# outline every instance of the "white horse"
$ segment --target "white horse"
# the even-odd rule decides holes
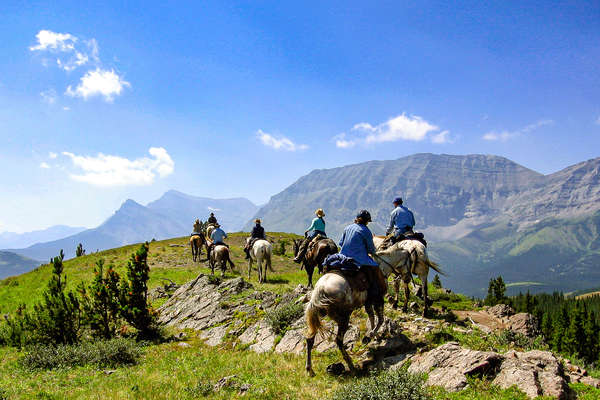
[[[206,238],[209,238],[210,240],[212,232],[216,229],[216,226],[213,224],[209,224],[206,229]]]
[[[428,256],[426,247],[419,240],[404,240],[395,244],[384,250],[377,251],[376,258],[381,267],[391,268],[396,276],[394,280],[395,298],[393,305],[396,309],[398,301],[400,280],[402,279],[405,297],[402,311],[406,312],[408,307],[409,291],[408,283],[412,281],[412,275],[415,274],[421,279],[422,294],[424,303],[423,316],[427,316],[430,303],[428,297],[428,286],[427,281],[430,268],[443,275],[445,274],[436,263],[430,260]],[[374,243],[377,248],[383,242],[384,238],[380,237],[374,237]]]
[[[256,240],[253,245],[249,250],[250,257],[248,260],[248,279],[250,279],[253,261],[257,263],[259,283],[263,283],[266,282],[266,276],[267,268],[273,271],[271,262],[272,250],[272,246],[270,242],[264,239]],[[246,244],[248,244],[251,238],[246,238]],[[263,263],[264,265],[264,271],[263,268]]]

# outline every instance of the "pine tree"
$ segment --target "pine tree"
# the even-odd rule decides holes
[[[119,284],[120,278],[111,265],[104,275],[104,260],[100,259],[97,262],[92,283],[86,288],[83,284],[79,287],[82,299],[82,307],[86,321],[95,336],[102,337],[108,339],[114,337],[119,317]]]
[[[85,250],[83,249],[83,245],[80,243],[79,243],[76,249],[76,257],[80,257],[84,255],[85,255]]]
[[[584,329],[585,342],[583,348],[584,349],[583,356],[587,363],[591,363],[598,360],[599,350],[600,352],[600,346],[598,342],[600,331],[600,327],[596,320],[596,316],[594,312],[588,309],[583,329]]]
[[[439,289],[442,288],[442,284],[438,274],[437,273],[432,281],[433,288],[434,287]]]
[[[26,322],[35,338],[36,341],[52,344],[72,344],[78,341],[78,336],[80,325],[80,305],[78,300],[73,292],[66,292],[67,280],[66,276],[63,276],[63,264],[64,254],[61,250],[59,255],[51,260],[53,267],[53,274],[43,295],[43,302],[34,305],[33,315],[25,314]]]
[[[121,315],[125,320],[139,331],[141,337],[148,337],[153,336],[156,332],[156,323],[155,325],[156,314],[147,303],[147,282],[149,278],[149,268],[147,262],[147,255],[149,246],[147,242],[141,246],[134,255],[133,253],[127,265],[127,272],[128,282],[122,281],[120,292]]]

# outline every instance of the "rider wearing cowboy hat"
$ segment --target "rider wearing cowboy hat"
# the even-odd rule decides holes
[[[193,227],[193,231],[191,235],[191,236],[198,235],[202,235],[202,223],[198,220],[200,219],[196,219],[194,224]]]
[[[253,245],[256,240],[262,239],[266,240],[265,232],[263,227],[261,225],[261,221],[258,217],[256,220],[255,218],[255,225],[252,230],[250,238],[251,238],[251,240],[247,242],[247,243],[244,249],[246,256],[245,258],[249,260],[250,256],[249,252]]]
[[[394,209],[391,214],[390,218],[390,222],[386,232],[387,235],[393,234],[394,237],[397,238],[401,235],[412,230],[415,224],[415,219],[413,213],[407,207],[403,206],[403,201],[401,197],[396,197],[393,201]]]
[[[297,263],[300,263],[304,257],[305,254],[310,243],[317,235],[321,235],[326,237],[325,228],[325,222],[324,218],[325,214],[322,208],[320,208],[315,211],[316,218],[313,219],[310,227],[304,232],[305,238],[300,246],[297,256],[292,260]]]
[[[212,232],[210,237],[212,242],[213,243],[209,246],[208,257],[210,260],[210,254],[213,248],[218,245],[222,245],[228,247],[229,247],[224,241],[224,239],[228,237],[224,230],[221,229],[219,223],[215,223],[215,228]]]
[[[211,212],[209,217],[207,221],[209,225],[210,224],[217,224],[217,220],[216,217],[215,217],[213,212]]]

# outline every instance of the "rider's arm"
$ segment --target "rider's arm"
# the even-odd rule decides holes
[[[413,215],[412,211],[408,211],[410,212],[411,226],[412,227],[416,226],[415,225],[415,221],[414,214]]]
[[[390,234],[393,230],[394,228],[396,215],[396,211],[395,210],[391,213],[389,225],[386,231],[386,234]]]
[[[372,233],[371,235],[369,231],[368,233],[370,234],[365,235],[365,243],[367,248],[367,252],[370,254],[374,254],[376,253],[376,249],[374,245]]]

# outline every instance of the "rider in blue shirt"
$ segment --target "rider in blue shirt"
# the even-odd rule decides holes
[[[375,254],[376,250],[373,241],[373,236],[367,225],[371,220],[371,214],[366,210],[361,210],[356,217],[355,222],[345,228],[339,244],[341,248],[340,253],[347,257],[351,257],[359,267],[366,275],[369,283],[367,302],[376,305],[382,305],[385,293],[385,287],[381,287],[379,282],[382,276],[377,263],[371,258],[370,254]]]
[[[390,221],[388,228],[386,232],[387,235],[393,234],[397,239],[400,235],[413,230],[415,223],[414,214],[407,208],[403,206],[403,202],[402,198],[398,197],[393,200],[394,209],[391,214]]]

